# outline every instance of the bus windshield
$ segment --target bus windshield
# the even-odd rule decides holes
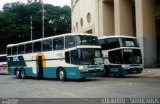
[[[139,45],[137,39],[131,38],[120,38],[121,44],[122,42],[122,47],[139,47]]]
[[[99,45],[98,40],[99,39],[95,36],[91,36],[83,35],[85,36],[79,35],[77,36],[76,37],[76,41],[77,45]]]
[[[102,58],[102,56],[100,50],[96,49],[78,49],[78,53],[80,61],[80,65],[89,65],[102,64],[103,63]]]
[[[139,49],[135,49],[127,50],[129,49],[124,49],[123,52],[123,58],[124,64],[142,64],[142,60],[141,53]]]
[[[142,60],[141,53],[140,49],[119,49],[121,50],[117,50],[111,51],[109,53],[109,59],[110,63],[117,64],[142,64]]]
[[[72,50],[71,53],[71,64],[80,65],[96,65],[103,64],[102,55],[102,54],[100,49],[86,48],[80,48],[76,50]],[[68,56],[68,58],[66,57],[67,59],[65,60],[69,63],[70,63],[69,59],[70,60]],[[69,53],[68,54],[69,56]],[[67,54],[66,55],[67,57]]]

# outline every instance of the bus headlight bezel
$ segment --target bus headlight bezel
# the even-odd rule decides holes
[[[126,70],[130,69],[130,66],[128,65],[122,65],[122,68]]]

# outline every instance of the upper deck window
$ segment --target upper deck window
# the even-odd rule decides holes
[[[33,51],[36,52],[41,52],[41,44],[42,46],[41,41],[37,41],[39,42],[34,42],[33,46],[34,44],[34,47]]]
[[[100,39],[99,42],[102,48],[102,50],[111,49],[120,47],[120,43],[118,38],[107,38],[105,39]]]
[[[76,44],[75,45],[75,40],[73,36],[66,36],[65,39],[65,48],[70,48],[75,46]]]
[[[95,36],[89,36],[85,35],[83,36],[79,35],[77,36],[76,37],[76,41],[77,45],[99,45],[98,40],[99,39]]]
[[[43,51],[51,51],[52,49],[52,39],[46,39],[48,40],[43,40]]]
[[[12,49],[12,55],[17,55],[17,46],[13,46]]]
[[[53,39],[53,50],[60,50],[64,49],[64,37],[61,37]]]
[[[24,45],[19,45],[18,48],[18,54],[24,54]]]
[[[125,47],[139,47],[139,45],[137,39],[131,38],[120,38],[121,42],[122,45],[120,46]]]
[[[11,47],[8,47],[7,50],[7,55],[11,55],[12,51],[11,53]]]
[[[32,53],[32,43],[28,43],[26,44],[25,45],[25,53]]]

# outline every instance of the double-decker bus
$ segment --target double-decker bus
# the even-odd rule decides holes
[[[112,74],[122,76],[129,74],[135,74],[142,73],[143,67],[141,51],[141,49],[137,40],[135,37],[123,36],[106,36],[99,38],[99,43],[101,46],[104,60],[105,70],[106,75]]]
[[[8,73],[7,68],[7,67],[6,54],[2,54],[1,56],[0,54],[0,74],[7,74]]]
[[[98,38],[95,36],[90,34],[82,33],[77,34],[73,33],[69,33],[71,34],[64,34],[56,36],[29,41],[16,44],[11,44],[7,46],[7,54],[8,70],[9,74],[14,75],[18,78],[26,78],[26,76],[36,77],[53,78],[58,78],[59,80],[74,79],[84,79],[88,77],[95,76],[100,76],[104,74],[104,65],[102,56],[101,47],[98,42]]]

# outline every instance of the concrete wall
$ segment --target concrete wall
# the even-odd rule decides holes
[[[157,7],[156,5],[160,5],[160,4],[156,4],[156,0],[78,0],[78,1],[72,10],[72,29],[74,30],[73,27],[76,27],[76,21],[78,24],[80,29],[71,32],[86,32],[91,29],[93,30],[93,34],[100,36],[107,35],[105,36],[114,35],[122,35],[135,36],[137,37],[139,41],[143,51],[142,51],[144,62],[146,67],[155,67],[157,64],[158,61],[160,64],[160,49],[156,46],[160,43],[156,41],[158,40],[160,36],[155,34],[160,33],[155,31],[159,31],[158,26],[159,28],[159,23],[156,24],[156,16],[159,13],[157,8],[160,8],[159,6]],[[91,21],[92,22],[88,23],[86,17],[89,12],[91,13]],[[83,27],[80,27],[80,18],[83,18],[84,22],[84,23]],[[71,1],[75,1],[77,0],[73,0]]]
[[[88,31],[92,29],[92,30],[94,34],[96,33],[94,32],[98,30],[94,27],[96,27],[98,22],[96,22],[97,20],[97,4],[95,0],[78,0],[77,4],[75,4],[76,6],[75,5],[73,9],[72,7],[72,32],[84,32]],[[87,21],[87,14],[90,13],[91,15],[91,19],[89,23]],[[83,26],[81,26],[81,19],[83,19]],[[78,23],[78,30],[77,28],[76,24],[77,25]]]
[[[155,22],[155,1],[153,0],[135,0],[136,6],[136,22],[137,32],[137,36],[138,38],[143,51],[142,52],[144,59],[144,63],[146,67],[155,67],[157,64],[157,56],[156,39],[156,30],[155,25],[156,27]]]

